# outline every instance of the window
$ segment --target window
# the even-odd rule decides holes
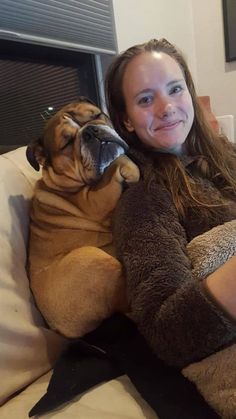
[[[0,41],[1,50],[0,61],[0,123],[1,131],[0,144],[3,152],[18,145],[24,145],[40,136],[46,119],[66,104],[75,101],[81,95],[88,97],[98,104],[100,103],[96,76],[95,59],[93,54],[78,52],[66,51],[58,49],[5,41]]]
[[[101,76],[112,56],[116,51],[116,44],[112,0],[1,0],[0,29],[0,122],[1,129],[0,144],[0,153],[18,145],[24,145],[41,134],[45,120],[53,113],[64,105],[73,101],[80,95],[87,96],[99,105],[102,99]],[[100,73],[98,70],[100,64]]]

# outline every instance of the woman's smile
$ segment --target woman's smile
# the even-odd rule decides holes
[[[167,123],[157,127],[157,128],[154,129],[154,131],[160,131],[160,130],[164,131],[168,131],[174,129],[180,125],[182,121],[175,121],[173,122]]]

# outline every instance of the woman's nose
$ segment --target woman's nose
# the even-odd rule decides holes
[[[161,118],[166,118],[174,114],[175,113],[175,109],[169,98],[158,98],[157,102],[155,106],[155,111],[158,117]]]

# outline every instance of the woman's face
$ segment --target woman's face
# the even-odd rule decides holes
[[[181,69],[176,61],[167,54],[160,52],[149,52],[138,55],[128,64],[124,74],[122,87],[126,106],[126,115],[124,121],[126,128],[129,132],[135,131],[140,140],[147,146],[154,149],[179,154],[190,130],[192,126],[194,115],[192,100]]]

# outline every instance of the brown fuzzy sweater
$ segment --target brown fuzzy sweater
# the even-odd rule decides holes
[[[132,317],[156,354],[168,364],[182,368],[192,362],[199,360],[236,341],[236,325],[207,293],[200,283],[195,280],[191,271],[191,263],[186,252],[186,245],[191,239],[215,226],[236,218],[236,204],[230,205],[219,211],[213,222],[209,223],[198,211],[189,212],[186,224],[181,223],[170,193],[156,182],[151,182],[148,187],[145,179],[150,170],[156,170],[151,157],[140,152],[130,150],[130,157],[139,165],[142,177],[138,184],[133,185],[125,191],[119,203],[114,217],[113,236],[117,255],[124,267],[127,280],[128,296],[130,302]],[[220,192],[208,181],[203,181],[203,187],[210,201],[217,202]],[[194,176],[196,172],[196,165],[194,161],[187,165],[187,170]]]

